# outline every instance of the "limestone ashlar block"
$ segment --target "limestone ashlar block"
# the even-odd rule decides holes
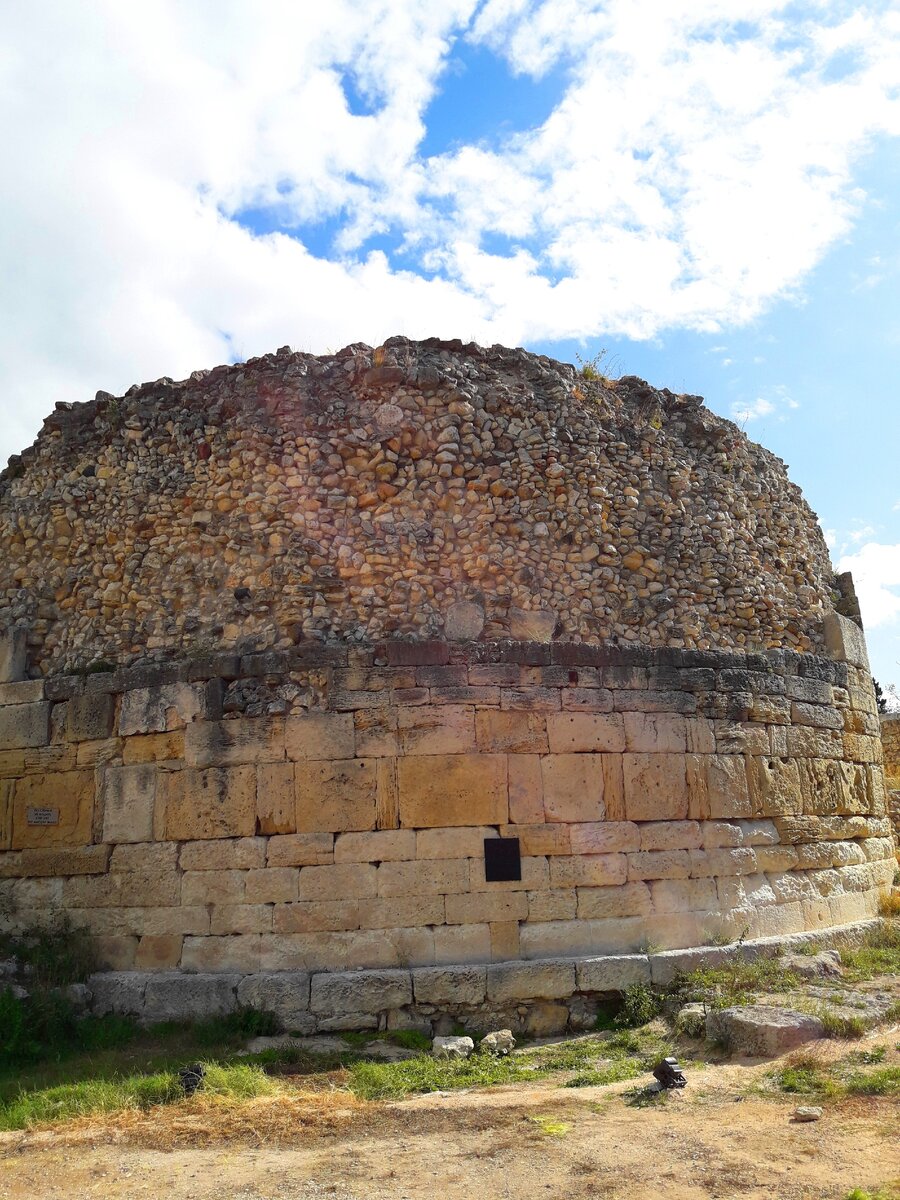
[[[185,937],[180,965],[185,972],[255,972],[260,970],[261,946],[261,934],[239,934],[229,936]]]
[[[14,682],[0,683],[0,707],[11,705],[38,703],[45,699],[45,687],[43,679]]]
[[[571,962],[559,961],[506,963],[488,966],[486,974],[486,993],[488,1001],[495,1003],[505,1003],[541,999],[568,999],[576,989],[575,965]]]
[[[573,889],[557,889],[526,891],[528,903],[528,921],[544,922],[572,920],[576,917],[577,907],[577,892]]]
[[[576,965],[577,990],[584,992],[622,992],[634,984],[649,984],[651,979],[650,964],[647,955],[607,955],[602,957],[581,959]]]
[[[503,838],[514,837],[519,839],[521,855],[538,856],[558,854],[569,855],[573,852],[571,843],[570,830],[574,827],[561,823],[556,824],[506,825],[501,827],[500,833]]]
[[[478,750],[482,752],[500,752],[514,754],[527,754],[548,753],[547,719],[540,713],[524,711],[505,711],[488,709],[476,711],[475,718],[476,739]]]
[[[839,711],[831,706],[809,704],[795,701],[791,705],[791,723],[796,726],[808,726],[825,729],[844,730],[844,721]]]
[[[398,738],[402,755],[451,755],[475,753],[476,747],[474,707],[448,704],[435,706],[426,705],[410,708],[401,708],[397,715]]]
[[[216,839],[184,843],[180,848],[179,860],[182,870],[188,871],[226,870],[230,869],[245,870],[264,867],[266,863],[266,839],[261,837],[249,837],[232,839]]]
[[[633,821],[682,820],[688,817],[687,763],[685,755],[664,753],[652,754],[628,754],[623,755],[623,765],[626,818]]]
[[[626,745],[621,747],[631,752],[644,753],[685,753],[687,746],[687,722],[685,717],[677,713],[627,712],[624,715],[624,734]]]
[[[532,754],[510,754],[508,758],[508,780],[509,818],[510,822],[520,824],[537,824],[544,822],[542,769],[540,759]]]
[[[145,688],[137,688],[126,691],[122,697],[119,721],[119,735],[125,737],[135,734],[143,734],[181,729],[203,716],[205,701],[205,688],[202,684],[172,683]]]
[[[526,924],[521,927],[520,944],[523,958],[536,959],[570,955],[581,956],[586,955],[632,953],[639,950],[647,940],[645,925],[648,917],[609,920],[579,921]]]
[[[715,911],[720,903],[715,879],[704,878],[702,879],[666,879],[654,880],[650,885],[654,912],[659,913],[671,913],[685,911]]]
[[[794,759],[807,758],[840,758],[844,755],[842,735],[834,730],[817,729],[810,727],[792,727],[787,730],[787,754]]]
[[[528,913],[528,902],[524,891],[504,893],[484,892],[445,896],[446,924],[476,924],[482,922],[500,922],[526,920]]]
[[[758,873],[757,851],[751,847],[705,849],[686,851],[690,858],[690,873],[692,877],[726,876]]]
[[[831,611],[826,616],[824,622],[824,631],[827,650],[831,657],[841,662],[845,662],[869,672],[869,660],[863,631],[854,621]]]
[[[475,892],[506,892],[524,890],[537,890],[550,888],[549,858],[541,856],[526,856],[521,859],[521,876],[520,880],[500,881],[487,881],[485,875],[485,862],[482,854],[477,857],[469,859],[469,877],[468,890]]]
[[[578,887],[577,892],[577,916],[579,920],[606,920],[649,915],[652,911],[652,898],[649,885],[642,881],[632,881],[619,886],[597,887]]]
[[[299,867],[270,868],[246,871],[244,883],[244,901],[248,904],[269,904],[289,902],[298,898]]]
[[[256,829],[256,775],[253,766],[227,768],[191,769],[160,773],[157,783],[158,809],[167,840],[203,840],[215,838],[235,838],[252,836]]]
[[[31,775],[18,780],[14,789],[11,846],[13,850],[30,848],[34,849],[64,846],[83,846],[91,843],[95,790],[94,771],[87,770]],[[55,817],[55,823],[45,825],[29,824],[29,810],[49,810]]]
[[[303,716],[287,718],[285,724],[285,745],[287,757],[290,761],[348,759],[352,758],[357,753],[353,713],[310,713]]]
[[[370,971],[362,975],[355,973],[335,973],[314,975],[311,983],[310,1008],[312,1012],[325,1015],[337,1013],[376,1013],[386,1010],[399,1008],[412,1002],[413,994],[411,973],[407,970],[390,970],[386,971]]]
[[[267,853],[267,863],[269,867],[293,866],[330,865],[334,860],[334,839],[331,833],[309,833],[271,837],[268,842]]]
[[[735,755],[707,755],[688,761],[690,793],[689,816],[701,819],[733,820],[752,817],[753,813],[744,757]]]
[[[376,887],[377,868],[373,865],[349,863],[326,866],[309,866],[301,868],[299,877],[298,898],[302,900],[314,900],[318,901],[347,899],[354,900],[381,894]],[[385,864],[381,869],[389,867],[411,866],[416,864]]]
[[[169,907],[181,904],[181,879],[177,863],[177,846],[173,843],[120,844],[112,849],[107,874],[68,878],[64,882],[63,897],[66,908],[84,908]]]
[[[24,627],[14,626],[0,629],[0,684],[13,683],[24,679],[27,663],[27,632]]]
[[[568,831],[572,854],[600,854],[638,850],[641,842],[641,828],[636,822],[609,820],[598,822],[576,823],[565,826]]]
[[[104,774],[103,840],[110,843],[135,842],[149,842],[153,840],[154,812],[156,798],[157,768],[154,763],[117,767],[107,767]]]
[[[507,756],[482,754],[452,755],[424,755],[401,759],[397,763],[400,823],[403,828],[418,828],[504,824],[508,822]]]
[[[346,760],[314,761],[296,764],[295,773],[297,805],[296,814],[296,826],[299,833],[366,831],[375,829],[377,821],[377,759],[348,759]]]
[[[238,1007],[236,991],[240,980],[240,974],[202,974],[188,975],[180,973],[159,973],[145,981],[141,1008],[127,1010],[140,1012],[145,1023],[152,1023],[170,1020],[201,1019],[229,1014]],[[126,1011],[107,1006],[106,1011]],[[89,984],[93,989],[95,985],[93,976]]]
[[[129,935],[100,935],[93,938],[93,948],[97,965],[103,969],[115,972],[124,971],[131,971],[134,967],[139,940],[137,936]]]
[[[553,688],[532,686],[519,688],[501,688],[501,709],[515,711],[553,712],[561,710],[561,694],[559,688]]]
[[[640,832],[640,849],[648,851],[698,848],[703,844],[700,826],[697,821],[644,822],[639,826]]]
[[[273,909],[273,932],[277,934],[289,934],[358,929],[360,925],[362,909],[368,909],[374,902],[371,897],[363,901],[355,900],[313,901],[276,905]]]
[[[0,751],[0,779],[11,779],[23,775],[26,770],[25,750],[16,751]]]
[[[383,831],[337,834],[334,846],[334,863],[375,863],[385,861],[405,861],[417,858],[417,834],[411,830],[383,830]],[[437,854],[435,857],[451,857]]]
[[[446,919],[445,900],[443,894],[434,896],[424,896],[379,898],[370,898],[360,905],[358,925],[364,929],[383,929],[437,925],[444,924]]]
[[[0,851],[7,851],[11,848],[13,816],[13,799],[14,781],[0,778]]]
[[[272,933],[273,928],[273,918],[274,906],[267,903],[260,904],[219,904],[210,906],[210,934],[214,936],[224,935]]]
[[[221,721],[197,721],[187,727],[185,734],[185,762],[192,767],[229,766],[285,760],[285,723],[282,717],[261,717],[257,718],[239,718]]]
[[[880,738],[852,733],[844,733],[842,740],[842,756],[851,762],[883,764],[883,750]]]
[[[687,878],[691,875],[691,852],[687,850],[669,850],[665,851],[644,851],[627,854],[629,880],[641,880]]]
[[[0,855],[0,878],[59,877],[104,874],[108,867],[111,847],[105,844],[73,848],[55,848],[27,849],[17,852],[11,852]]]
[[[426,1004],[440,1007],[464,1004],[479,1005],[485,1001],[487,983],[486,969],[482,966],[419,967],[413,973],[414,996],[416,1004]]]
[[[616,713],[604,714],[570,711],[547,714],[547,728],[550,750],[554,754],[611,752],[618,753],[625,750],[625,724],[621,715]]]
[[[764,873],[724,877],[715,880],[719,906],[725,910],[753,909],[778,903],[774,889]],[[696,880],[695,883],[709,883],[713,880]]]
[[[445,860],[424,860],[412,862],[384,862],[377,869],[377,895],[385,897],[426,896],[468,892],[470,882],[468,858]],[[374,875],[375,867],[370,868]]]
[[[798,766],[797,762],[771,757],[748,757],[746,761],[747,777],[752,810],[754,815],[767,817],[774,816],[799,815],[803,812],[803,803]]]
[[[178,904],[158,907],[143,907],[138,905],[123,907],[68,909],[75,927],[85,926],[97,933],[123,933],[152,936],[162,936],[187,934],[204,935],[210,932],[209,908],[202,906],[185,906]]]
[[[139,971],[156,971],[177,969],[180,963],[183,946],[183,937],[179,935],[145,935],[140,937],[134,957],[134,968]]]
[[[67,702],[66,709],[65,734],[68,741],[77,742],[99,740],[109,738],[113,731],[115,712],[115,697],[108,693],[74,696]]]
[[[683,691],[643,689],[636,690],[625,689],[613,691],[614,711],[628,713],[628,712],[693,715],[697,709],[697,699],[695,695]]]
[[[157,761],[176,761],[184,759],[185,733],[181,730],[167,732],[144,735],[138,735],[125,739],[122,744],[123,764],[128,765]]]
[[[562,711],[609,713],[613,712],[613,694],[611,690],[592,687],[568,687],[561,690]]]
[[[628,860],[624,854],[603,854],[566,857],[555,857],[549,860],[550,886],[554,888],[589,887],[606,887],[625,883],[628,877]]]
[[[257,832],[264,835],[279,834],[290,834],[296,832],[296,811],[295,768],[292,762],[258,764],[257,769]]]
[[[399,751],[399,744],[397,734],[397,709],[367,709],[353,712],[356,754],[360,757],[395,757]]]
[[[45,746],[50,741],[50,704],[46,702],[22,704],[0,707],[0,750],[14,750]]]
[[[489,826],[478,826],[470,828],[458,827],[427,829],[420,830],[414,834],[416,850],[412,857],[419,859],[450,859],[473,858],[483,855],[483,845],[485,838],[496,837],[496,830]]]
[[[720,755],[739,755],[750,754],[763,755],[771,752],[770,732],[767,726],[746,721],[716,720],[714,724],[716,743],[716,753]]]
[[[541,758],[541,771],[545,820],[549,822],[589,822],[602,820],[606,813],[604,805],[604,783],[603,756],[588,753],[552,754]]]

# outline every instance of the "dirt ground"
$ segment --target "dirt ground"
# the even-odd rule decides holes
[[[171,1200],[410,1200],[437,1196],[442,1200],[642,1200],[659,1197],[672,1200],[842,1200],[854,1186],[872,1190],[900,1178],[900,1130],[895,1099],[826,1101],[823,1120],[806,1125],[791,1120],[798,1098],[748,1094],[748,1087],[773,1067],[773,1063],[726,1063],[693,1073],[685,1092],[670,1094],[664,1103],[638,1108],[627,1102],[634,1083],[571,1090],[549,1083],[426,1095],[391,1104],[355,1104],[342,1101],[280,1146],[263,1144],[251,1134],[234,1143],[203,1148],[154,1149],[147,1122],[124,1134],[121,1129],[2,1135],[0,1142],[0,1200],[22,1200],[45,1197]]]

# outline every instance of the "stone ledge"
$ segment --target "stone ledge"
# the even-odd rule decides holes
[[[559,1002],[563,1030],[567,1010],[570,1029],[590,1028],[582,1014],[593,998],[640,983],[666,984],[679,973],[704,965],[718,965],[735,955],[749,960],[799,948],[810,943],[837,947],[857,944],[879,921],[869,920],[821,931],[764,938],[724,947],[697,947],[638,955],[614,955],[420,968],[311,973],[304,971],[234,973],[134,972],[101,972],[88,978],[94,1015],[114,1013],[134,1016],[143,1022],[224,1015],[246,1005],[275,1012],[287,1029],[306,1034],[328,1030],[425,1027],[445,1016],[456,1017],[477,1027],[478,1020],[511,1020],[525,1030],[551,999]]]

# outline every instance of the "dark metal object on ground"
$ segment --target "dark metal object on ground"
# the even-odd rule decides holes
[[[200,1063],[195,1063],[180,1070],[178,1074],[179,1082],[186,1096],[191,1096],[201,1087],[203,1079],[205,1075],[205,1067]]]
[[[674,1057],[666,1057],[653,1070],[653,1076],[663,1088],[668,1089],[682,1088],[686,1086],[687,1081],[680,1066]]]

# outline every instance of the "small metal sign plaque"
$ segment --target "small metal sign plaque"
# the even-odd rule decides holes
[[[59,824],[59,809],[44,807],[28,807],[26,810],[27,824],[30,826],[52,826]]]

